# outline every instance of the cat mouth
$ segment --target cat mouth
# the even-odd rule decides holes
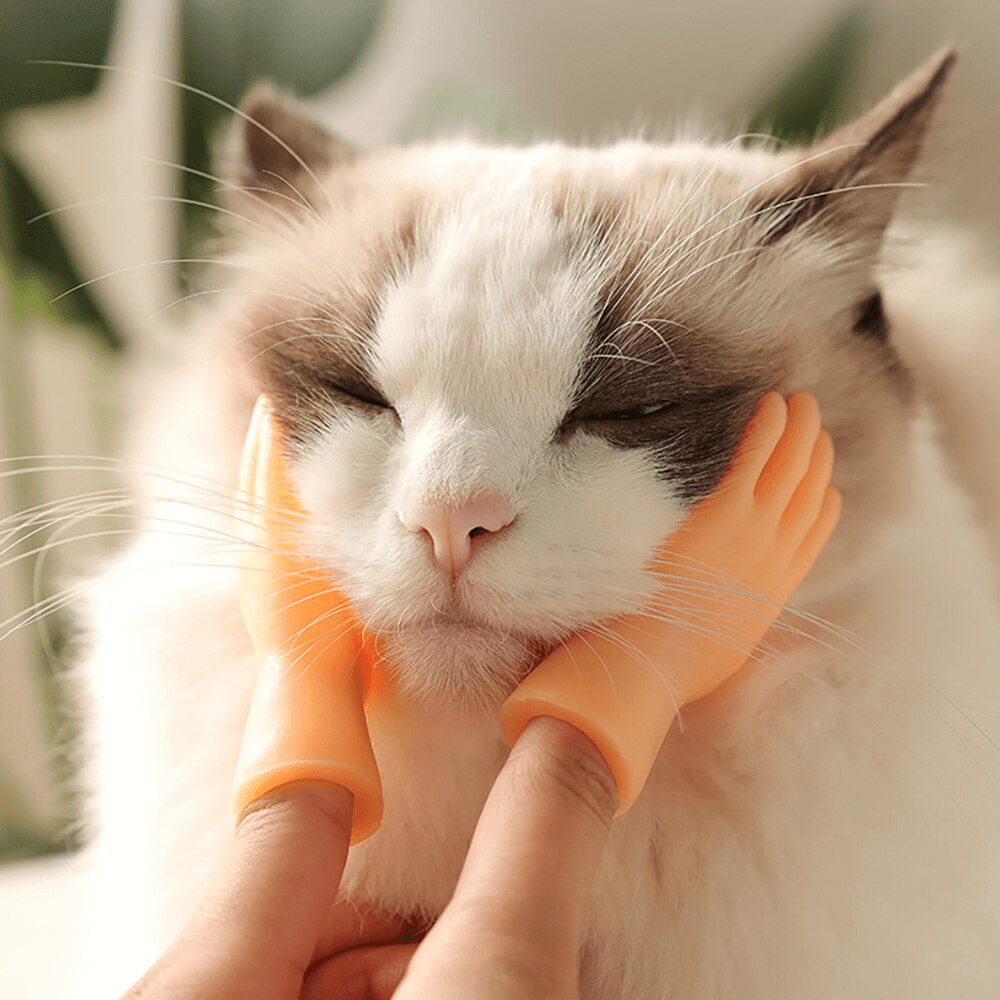
[[[449,595],[436,594],[423,608],[417,609],[409,616],[378,620],[368,619],[367,624],[373,631],[389,637],[423,636],[436,638],[441,644],[477,642],[483,644],[495,643],[498,648],[505,648],[511,643],[533,650],[539,660],[561,642],[573,629],[565,623],[553,621],[541,616],[520,616],[501,601],[497,604],[486,595],[459,593],[453,589]]]
[[[527,637],[532,630],[521,628],[506,615],[499,613],[490,595],[452,585],[447,592],[438,592],[426,595],[423,607],[414,608],[411,614],[397,619],[393,627],[383,630],[394,634],[417,630],[428,631],[511,634]]]
[[[520,634],[520,630],[513,629],[482,618],[474,613],[456,608],[447,610],[434,610],[398,628],[397,633],[404,633],[416,631],[439,632],[444,635],[448,634],[489,635],[508,635],[517,634],[519,638],[526,639],[527,635]]]
[[[555,645],[530,634],[484,622],[453,612],[435,611],[405,625],[401,625],[386,635],[385,651],[405,694],[415,697],[430,696],[470,708],[496,709],[517,685]]]

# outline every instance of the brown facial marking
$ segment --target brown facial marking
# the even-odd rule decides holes
[[[773,384],[773,363],[735,350],[696,326],[697,319],[671,316],[671,304],[649,291],[662,278],[661,262],[669,251],[656,245],[657,232],[647,236],[633,221],[627,204],[616,199],[612,204],[588,211],[587,218],[596,245],[618,256],[599,302],[586,358],[580,372],[574,406],[560,434],[579,431],[599,437],[620,448],[648,448],[662,477],[670,479],[682,498],[693,502],[711,491],[725,469],[742,428],[761,392]],[[655,412],[643,413],[644,408],[664,406]]]
[[[410,267],[419,247],[416,213],[407,213],[389,236],[373,239],[366,254],[358,253],[365,264],[349,273],[345,267],[338,286],[319,290],[299,289],[294,296],[307,301],[293,304],[281,296],[265,297],[248,321],[241,345],[243,355],[261,391],[269,396],[290,443],[302,445],[337,412],[351,411],[372,415],[392,408],[373,378],[369,356],[381,290]]]
[[[682,499],[693,502],[710,493],[726,468],[743,426],[749,417],[764,386],[731,385],[705,391],[696,399],[674,403],[656,414],[621,418],[576,418],[572,423],[584,432],[599,437],[618,448],[649,448],[661,478],[669,478]]]
[[[301,445],[338,405],[351,405],[352,396],[374,400],[379,398],[379,390],[370,383],[365,362],[365,342],[371,321],[371,302],[359,288],[356,297],[345,294],[329,298],[323,307],[312,311],[317,317],[325,313],[329,319],[281,318],[288,307],[279,300],[272,306],[254,314],[250,322],[254,325],[244,344],[248,363],[261,391],[269,396],[288,440]]]

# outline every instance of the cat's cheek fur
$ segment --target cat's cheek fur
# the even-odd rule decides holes
[[[294,467],[302,500],[311,513],[305,535],[310,550],[330,570],[334,582],[351,600],[364,626],[386,635],[393,665],[409,693],[449,692],[454,700],[496,705],[531,665],[568,633],[582,625],[633,609],[654,591],[657,583],[642,569],[649,552],[682,519],[683,511],[666,484],[656,478],[648,456],[641,450],[623,451],[582,433],[565,442],[546,442],[526,475],[510,462],[505,483],[502,463],[479,462],[496,487],[518,497],[514,523],[496,536],[474,541],[472,561],[454,585],[434,563],[430,538],[405,527],[399,514],[400,483],[408,476],[420,479],[420,460],[439,452],[426,429],[418,449],[411,449],[405,433],[385,418],[337,418]]]

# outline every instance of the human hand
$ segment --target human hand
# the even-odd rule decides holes
[[[567,1000],[578,997],[578,951],[585,906],[617,803],[614,781],[596,747],[577,730],[555,719],[533,720],[513,749],[484,806],[453,898],[421,943],[415,940],[419,927],[336,900],[351,830],[351,794],[325,781],[295,781],[256,800],[241,816],[229,862],[187,927],[163,957],[126,996],[128,1000],[319,1000],[334,997],[350,1000],[466,1000]]]

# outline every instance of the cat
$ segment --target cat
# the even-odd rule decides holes
[[[844,515],[831,543],[760,652],[764,668],[681,712],[632,811],[615,821],[593,891],[580,954],[584,1000],[744,997],[995,997],[1000,991],[1000,868],[996,846],[1000,626],[990,566],[966,496],[950,481],[919,386],[898,349],[918,263],[905,265],[892,222],[955,58],[950,50],[933,58],[867,113],[804,150],[766,144],[625,141],[597,149],[547,143],[519,148],[456,140],[362,152],[332,133],[267,84],[248,94],[225,149],[227,210],[237,221],[223,270],[238,275],[165,362],[162,353],[140,371],[131,452],[142,519],[135,541],[88,585],[89,650],[76,671],[96,829],[93,967],[78,996],[90,998],[125,989],[170,941],[207,885],[231,835],[226,801],[257,666],[239,616],[235,569],[241,546],[231,520],[240,448],[255,397],[270,396],[308,522],[304,543],[384,644],[394,684],[409,707],[401,717],[368,719],[386,793],[383,827],[349,856],[344,895],[399,913],[435,916],[448,901],[481,806],[506,754],[496,717],[503,698],[547,651],[579,627],[637,609],[660,584],[643,569],[654,547],[717,482],[757,398],[768,388],[813,392],[835,441]],[[453,579],[435,562],[433,538],[407,513],[425,504],[445,513],[484,493],[507,510],[502,528],[469,524],[469,559]]]

